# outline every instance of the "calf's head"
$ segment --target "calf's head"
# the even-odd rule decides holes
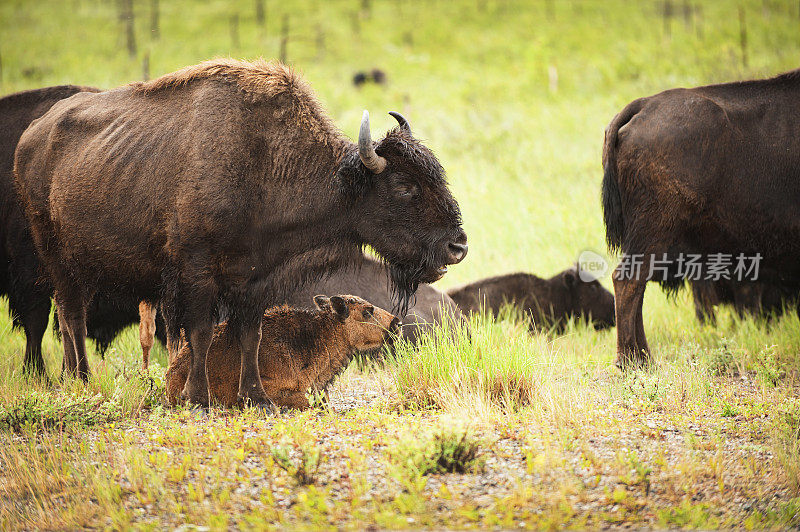
[[[595,328],[599,330],[615,326],[615,313],[614,296],[595,279],[579,275],[578,267],[574,267],[559,273],[560,280],[570,293],[572,304],[572,313],[577,317],[591,318]]]
[[[400,320],[392,314],[356,296],[348,295],[337,295],[329,298],[323,295],[316,295],[313,300],[320,311],[334,313],[338,321],[343,325],[348,343],[359,351],[364,351],[379,348],[384,342],[392,340],[400,331]]]
[[[413,136],[408,122],[398,113],[389,113],[400,123],[379,141],[372,142],[368,114],[365,110],[362,120],[357,151],[353,150],[344,157],[338,170],[338,176],[344,191],[351,199],[354,209],[353,230],[358,241],[373,248],[388,265],[399,308],[405,313],[409,300],[420,284],[436,281],[446,273],[448,265],[459,263],[467,254],[467,238],[461,226],[461,216],[458,204],[449,191],[445,178],[445,172],[433,153]]]

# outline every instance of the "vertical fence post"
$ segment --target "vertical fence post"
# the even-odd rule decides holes
[[[157,40],[160,38],[159,15],[159,0],[151,0],[150,20],[151,38]]]
[[[747,30],[745,10],[743,4],[738,6],[740,29],[740,43],[742,58],[742,63],[744,68],[748,67],[747,35]]]
[[[317,59],[320,60],[324,57],[325,51],[325,35],[321,24],[316,24],[316,37]]]
[[[145,52],[142,63],[142,69],[143,81],[148,81],[150,78],[150,55],[149,51]]]
[[[255,0],[255,12],[256,22],[258,25],[263,27],[265,24],[265,11],[264,0]]]
[[[232,44],[233,48],[238,50],[240,48],[239,25],[239,13],[233,13],[230,18],[230,31]]]
[[[287,52],[289,36],[289,18],[288,14],[284,14],[283,17],[280,42],[279,58],[282,63],[287,63]]]
[[[126,27],[126,43],[129,56],[132,58],[136,58],[136,47],[134,25],[134,21],[133,0],[122,0],[122,15],[124,19]]]

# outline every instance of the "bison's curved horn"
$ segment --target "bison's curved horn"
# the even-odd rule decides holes
[[[392,111],[388,114],[396,119],[401,129],[405,130],[406,132],[411,133],[411,128],[408,122],[401,114],[397,112]]]
[[[387,160],[377,154],[372,143],[369,120],[369,112],[365,110],[362,117],[359,134],[359,155],[362,162],[372,173],[379,174],[384,170],[387,164]]]

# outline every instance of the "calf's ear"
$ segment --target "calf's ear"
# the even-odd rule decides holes
[[[572,288],[575,284],[577,280],[577,276],[576,271],[572,270],[568,270],[563,273],[562,279],[564,286],[568,288]]]
[[[313,299],[315,304],[319,310],[326,311],[331,311],[331,304],[329,298],[323,295],[316,295]]]
[[[345,320],[349,315],[350,311],[349,307],[343,297],[337,296],[333,296],[330,298],[330,302],[333,309],[339,317],[340,319]]]

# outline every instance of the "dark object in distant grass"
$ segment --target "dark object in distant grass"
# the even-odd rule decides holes
[[[26,336],[24,371],[46,376],[46,370],[41,352],[41,342],[49,320],[52,288],[46,278],[42,278],[35,248],[28,225],[19,202],[12,175],[15,150],[20,137],[31,122],[45,113],[57,102],[80,92],[99,92],[97,88],[66,85],[31,90],[13,94],[0,99],[0,296],[7,295],[14,327],[22,328]],[[99,295],[93,301],[88,311],[87,336],[97,342],[98,349],[102,355],[121,330],[140,321],[135,306],[118,304]],[[157,335],[163,341],[163,325]]]
[[[651,358],[644,330],[642,308],[650,263],[654,257],[672,264],[661,286],[676,291],[684,284],[679,272],[680,254],[761,256],[759,281],[784,285],[793,290],[800,286],[800,220],[797,207],[800,202],[800,127],[800,69],[770,79],[729,83],[688,89],[674,89],[631,102],[611,122],[606,130],[603,154],[604,173],[602,195],[607,242],[611,248],[623,251],[623,265],[635,254],[644,257],[640,275],[629,275],[621,265],[613,275],[617,309],[617,364],[621,367],[647,365]]]
[[[228,324],[243,351],[239,395],[254,403],[269,403],[258,374],[259,330],[264,309],[278,303],[282,294],[353,262],[368,245],[390,264],[391,280],[403,309],[421,282],[433,282],[466,255],[467,248],[458,205],[448,189],[443,168],[430,150],[412,136],[411,128],[398,126],[377,142],[372,141],[367,113],[362,117],[358,143],[353,143],[332,124],[306,83],[286,65],[215,59],[145,82],[95,94],[82,93],[53,107],[21,136],[15,158],[16,181],[41,261],[55,287],[67,360],[76,362],[72,370],[85,380],[89,375],[84,339],[86,306],[95,292],[124,296],[133,303],[160,301],[170,339],[185,331],[194,356],[183,394],[194,404],[208,405],[205,357],[221,307],[231,310]]]
[[[353,75],[353,85],[360,88],[362,86],[368,83],[374,83],[378,85],[384,85],[387,79],[384,71],[378,68],[375,68],[369,71],[360,71]]]
[[[312,298],[318,308],[312,311],[285,306],[269,309],[262,318],[261,331],[262,339],[258,354],[259,374],[268,397],[278,406],[300,409],[309,408],[308,393],[325,393],[334,380],[348,365],[356,353],[377,348],[399,331],[399,319],[388,312],[356,296],[348,295],[327,297],[319,295]],[[208,378],[212,402],[228,407],[235,406],[239,401],[237,396],[241,355],[233,333],[226,323],[217,326],[207,357]],[[186,343],[168,369],[165,379],[168,398],[171,404],[176,404],[189,372],[192,353]]]
[[[599,330],[614,326],[614,296],[596,280],[586,282],[581,280],[576,266],[563,271],[548,279],[543,279],[535,275],[526,273],[516,273],[484,279],[449,291],[448,294],[463,312],[480,312],[485,310],[496,316],[503,305],[511,304],[523,311],[531,318],[530,325],[532,331],[552,329],[561,332],[570,318],[578,318],[591,319],[595,329]]]
[[[774,317],[780,317],[786,309],[798,309],[798,293],[772,284],[754,281],[742,281],[721,279],[717,281],[690,281],[697,319],[702,323],[716,324],[716,314],[715,307],[721,305],[730,305],[734,307],[739,317],[743,318],[748,314],[752,319],[769,321]]]

